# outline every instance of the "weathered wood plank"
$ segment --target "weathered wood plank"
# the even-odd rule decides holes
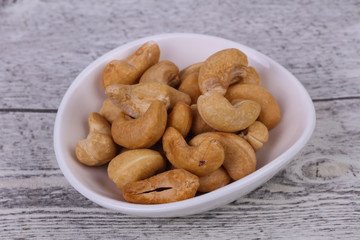
[[[235,238],[250,239],[288,238],[290,236],[296,239],[306,238],[311,239],[356,239],[360,237],[358,222],[360,218],[360,177],[360,164],[358,160],[360,156],[360,135],[357,123],[360,113],[352,110],[360,108],[360,99],[349,100],[316,102],[317,126],[314,135],[301,154],[285,169],[260,188],[230,204],[202,214],[180,218],[162,218],[152,219],[128,216],[99,207],[82,196],[66,182],[57,166],[52,147],[52,128],[55,114],[47,113],[0,113],[0,122],[4,129],[0,144],[2,148],[0,159],[0,222],[1,236],[5,238],[71,239],[76,235],[77,239],[94,238],[149,239],[202,239],[206,237],[210,239],[231,239]],[[43,151],[37,151],[36,145],[43,145]],[[19,133],[26,126],[27,131]]]
[[[94,238],[109,239],[167,239],[171,238],[180,239],[232,239],[236,238],[247,239],[287,239],[291,236],[296,239],[355,239],[360,236],[356,229],[358,223],[355,218],[349,219],[352,213],[346,210],[342,211],[343,217],[339,217],[339,208],[330,207],[323,207],[323,211],[319,212],[319,205],[314,201],[306,209],[292,205],[264,209],[252,208],[254,209],[240,208],[232,204],[227,207],[225,212],[222,207],[217,211],[212,211],[200,216],[193,216],[185,218],[161,219],[148,219],[132,217],[127,217],[114,213],[106,213],[100,209],[79,209],[73,208],[53,209],[20,209],[2,217],[1,226],[7,230],[2,232],[3,237],[14,238],[12,230],[16,230],[17,235],[29,238],[34,236],[38,239],[45,239],[51,237],[58,239],[73,239],[74,235],[78,239]]]
[[[2,128],[2,138],[0,138],[0,168],[2,172],[7,171],[27,171],[42,170],[47,171],[58,170],[58,166],[55,159],[53,151],[53,126],[55,119],[55,114],[51,113],[33,113],[11,112],[10,113],[0,112],[0,121]],[[345,156],[355,156],[359,154],[359,146],[358,142],[359,136],[358,119],[360,113],[356,110],[360,107],[358,98],[353,100],[348,100],[324,102],[317,102],[315,103],[318,120],[314,134],[316,141],[315,143],[309,143],[313,148],[311,154],[316,154],[316,158],[320,158],[326,154],[327,156],[337,155],[342,158]],[[322,147],[321,152],[318,148]]]
[[[197,1],[162,1],[148,0],[114,2],[110,0],[102,1],[16,1],[2,0],[0,4],[0,122],[1,129],[0,146],[0,239],[81,239],[239,239],[356,239],[360,239],[359,221],[360,217],[360,162],[360,130],[358,126],[360,103],[360,24],[360,1],[285,1],[249,2],[227,1],[211,2],[203,0]],[[69,185],[59,169],[54,156],[52,142],[55,112],[68,86],[80,71],[96,58],[119,45],[138,38],[162,32],[193,32],[214,35],[237,41],[254,48],[276,60],[292,72],[305,86],[313,99],[328,99],[315,102],[317,114],[317,126],[311,141],[287,168],[258,189],[226,206],[201,214],[179,218],[161,218],[153,219],[127,216],[98,206],[85,198]],[[22,113],[23,108],[32,110]]]
[[[53,113],[32,113],[12,112],[8,113],[4,112],[0,112],[1,132],[2,136],[0,139],[0,170],[4,171],[8,170],[12,171],[33,170],[42,170],[46,171],[53,170],[57,170],[58,166],[54,157],[53,144],[53,127],[56,115]]]
[[[345,2],[324,0],[311,2],[303,1],[280,2],[276,1],[259,2],[249,1],[174,1],[170,3],[163,1],[124,1],[120,3],[113,1],[73,1],[3,1],[0,7],[0,108],[25,108],[56,109],[65,91],[76,76],[92,61],[106,52],[124,43],[142,37],[164,32],[193,32],[214,35],[237,41],[259,50],[278,61],[295,74],[306,87],[314,99],[360,96],[360,86],[357,82],[360,78],[360,26],[359,1],[354,0]]]

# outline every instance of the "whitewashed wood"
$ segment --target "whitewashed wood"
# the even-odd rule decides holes
[[[192,32],[219,36],[239,42],[259,50],[278,61],[297,76],[308,90],[314,99],[338,98],[360,96],[360,86],[358,82],[360,78],[360,16],[359,11],[360,5],[358,0],[340,1],[259,1],[210,1],[205,0],[191,1],[159,1],[151,0],[129,1],[48,1],[2,0],[0,7],[0,108],[56,109],[65,91],[73,80],[90,62],[110,50],[122,44],[142,37],[165,32]],[[323,87],[326,80],[327,87]]]
[[[360,1],[300,1],[213,1],[197,0],[161,1],[149,0],[127,1],[76,1],[0,0],[0,234],[1,239],[222,239],[360,239],[360,161],[360,129],[358,124],[360,117]],[[117,46],[135,39],[163,32],[191,32],[209,34],[234,40],[259,50],[277,61],[291,71],[305,86],[314,100],[317,114],[317,124],[313,137],[300,155],[285,169],[260,188],[230,204],[202,214],[180,218],[161,218],[153,219],[127,216],[98,206],[85,198],[69,185],[57,165],[52,147],[53,127],[56,110],[66,89],[79,72],[93,60]]]
[[[10,239],[16,238],[61,239],[100,239],[167,239],[171,238],[180,239],[237,239],[288,239],[290,236],[295,239],[358,239],[360,235],[358,226],[360,217],[360,175],[360,131],[357,125],[360,113],[352,110],[360,108],[360,99],[318,102],[315,104],[317,113],[317,127],[312,138],[301,154],[285,169],[260,188],[230,204],[202,214],[180,218],[161,218],[153,219],[127,216],[98,206],[82,196],[68,184],[57,167],[51,141],[55,114],[51,113],[31,113],[13,112],[0,114],[0,124],[6,127],[0,140],[1,151],[0,160],[0,222],[1,236]],[[25,128],[34,130],[33,132],[24,130]]]

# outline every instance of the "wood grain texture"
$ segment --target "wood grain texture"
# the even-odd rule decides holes
[[[360,96],[360,87],[358,83],[360,76],[360,2],[355,0],[345,1],[290,1],[216,1],[210,3],[206,0],[192,1],[181,0],[172,2],[147,0],[117,2],[108,0],[104,1],[42,1],[38,0],[28,1],[2,1],[0,8],[0,34],[1,38],[0,51],[0,108],[11,108],[56,109],[69,85],[80,72],[95,59],[110,50],[122,44],[142,37],[165,32],[192,32],[213,35],[233,40],[254,48],[276,60],[292,72],[305,85],[313,99],[322,99]],[[326,80],[328,87],[324,89],[322,80]]]
[[[342,1],[321,0],[317,1],[244,1],[226,0],[222,1],[190,0],[164,1],[150,0],[94,1],[0,0],[0,239],[290,239],[360,239],[359,223],[360,219],[360,129],[358,124],[360,117],[360,2],[356,0]],[[317,125],[311,140],[290,165],[265,184],[249,194],[225,206],[200,214],[179,218],[147,218],[127,216],[98,206],[81,195],[66,181],[57,165],[53,149],[53,127],[57,108],[67,88],[80,71],[99,56],[124,43],[143,37],[164,32],[191,32],[219,36],[239,42],[256,49],[274,59],[291,71],[305,86],[315,103],[317,118]]]
[[[311,140],[299,156],[295,158],[289,166],[264,185],[247,195],[227,205],[205,213],[181,218],[158,218],[154,219],[127,216],[98,206],[85,198],[69,185],[58,169],[52,147],[52,131],[55,114],[47,113],[0,113],[0,123],[7,128],[3,133],[6,137],[1,138],[0,187],[0,222],[1,236],[5,238],[72,239],[76,235],[76,239],[170,239],[232,239],[236,238],[247,239],[287,239],[291,236],[296,239],[358,239],[360,235],[358,228],[360,216],[360,164],[358,160],[360,156],[360,131],[356,122],[360,114],[350,110],[360,108],[360,99],[318,102],[315,104],[317,113],[317,127]],[[25,125],[35,132],[27,131],[21,132]]]

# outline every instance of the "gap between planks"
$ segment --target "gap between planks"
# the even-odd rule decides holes
[[[349,100],[356,100],[360,99],[360,96],[349,96],[347,97],[342,97],[332,98],[312,99],[313,102],[325,102],[334,101]]]
[[[0,112],[17,112],[34,113],[57,113],[58,110],[56,109],[35,109],[19,108],[0,108]]]
[[[0,112],[16,112],[35,113],[57,113],[58,109],[45,109],[21,108],[0,108]],[[351,96],[347,97],[344,97],[330,98],[316,99],[312,99],[313,102],[327,102],[332,101],[351,100],[355,100],[360,99],[360,96]]]

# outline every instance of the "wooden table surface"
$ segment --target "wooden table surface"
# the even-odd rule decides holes
[[[1,126],[0,145],[0,239],[238,239],[360,239],[360,127],[360,1],[228,1],[183,0],[173,1],[140,0],[136,1],[83,1],[1,0],[0,5],[0,122]],[[108,51],[120,45],[145,36],[169,32],[189,32],[213,35],[229,39],[254,48],[276,60],[295,75],[305,87],[313,100],[317,115],[317,123],[313,136],[300,155],[293,160],[290,165],[261,187],[225,206],[200,214],[178,218],[148,218],[127,216],[98,206],[79,194],[65,179],[56,162],[53,147],[53,128],[57,109],[66,90],[77,75],[91,62]]]

